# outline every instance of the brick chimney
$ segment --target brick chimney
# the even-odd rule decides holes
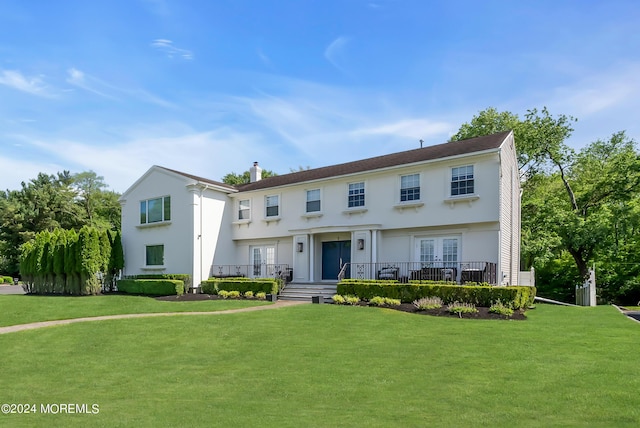
[[[251,183],[255,182],[260,181],[262,177],[261,176],[262,170],[263,169],[258,166],[258,162],[254,162],[252,167],[250,169],[250,181]]]

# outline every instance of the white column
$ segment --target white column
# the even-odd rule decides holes
[[[315,282],[315,274],[314,276],[315,268],[315,241],[314,236],[315,235],[312,234],[308,235],[309,249],[309,278],[310,282]]]

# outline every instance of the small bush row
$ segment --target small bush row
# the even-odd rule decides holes
[[[13,278],[9,276],[0,276],[0,284],[9,284],[13,283]]]
[[[243,294],[249,291],[253,293],[277,294],[279,292],[281,285],[281,280],[273,278],[248,278],[240,277],[238,278],[211,278],[201,283],[201,292],[207,294],[219,294],[220,291],[237,291]]]
[[[220,297],[224,299],[233,298],[240,298],[241,296],[245,298],[254,298],[262,300],[266,300],[266,293],[262,292],[258,292],[254,294],[252,291],[247,291],[243,293],[237,290],[233,290],[229,291],[225,290],[221,290],[216,294]]]
[[[184,284],[181,280],[159,279],[122,279],[117,282],[118,291],[131,294],[152,295],[156,296],[173,295],[180,295],[184,294]]]
[[[536,291],[536,287],[521,286],[455,285],[443,283],[417,283],[413,282],[407,283],[401,283],[385,281],[372,281],[344,280],[337,285],[337,293],[341,295],[352,295],[357,296],[361,299],[369,300],[376,296],[387,297],[397,299],[407,303],[415,301],[425,297],[440,297],[445,304],[456,302],[466,302],[478,306],[489,307],[495,302],[499,301],[504,302],[513,309],[524,309],[533,304]]]

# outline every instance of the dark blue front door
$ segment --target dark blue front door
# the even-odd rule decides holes
[[[351,250],[351,241],[331,241],[322,243],[322,280],[337,280],[342,265],[350,262]],[[347,267],[345,278],[349,278],[349,270]]]

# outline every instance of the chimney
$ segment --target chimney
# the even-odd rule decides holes
[[[250,183],[256,182],[261,180],[261,176],[262,170],[263,169],[258,166],[258,162],[254,162],[252,167],[250,169]]]

